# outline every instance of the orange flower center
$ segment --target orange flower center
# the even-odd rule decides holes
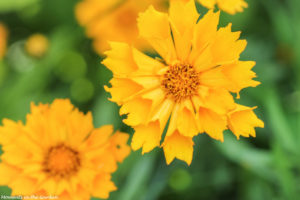
[[[197,94],[197,89],[200,84],[199,75],[199,73],[195,70],[193,66],[188,64],[177,64],[170,66],[170,67],[166,73],[164,74],[162,82],[162,86],[166,92],[167,96],[173,97],[172,98],[176,101],[174,102],[179,102],[185,99]]]
[[[48,151],[45,157],[44,163],[44,172],[45,172],[49,175],[54,177],[65,178],[69,177],[74,174],[78,171],[81,164],[79,153],[75,150],[63,144],[59,144],[59,145],[51,147]]]

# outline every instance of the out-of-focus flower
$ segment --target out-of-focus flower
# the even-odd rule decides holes
[[[47,38],[42,34],[32,34],[27,40],[25,44],[25,49],[27,53],[31,56],[39,58],[43,56],[44,56],[47,51],[49,47],[49,42]]]
[[[228,13],[233,15],[237,13],[238,12],[243,12],[244,8],[247,8],[248,6],[248,4],[244,1],[246,0],[198,0],[202,5],[210,9],[212,9],[215,7],[216,3],[218,7],[222,10]]]
[[[117,0],[84,0],[77,5],[76,10],[76,16],[79,23],[86,28],[86,33],[88,37],[94,39],[93,44],[95,49],[98,54],[102,54],[105,50],[109,49],[108,41],[116,41],[129,43],[134,44],[143,49],[147,48],[148,46],[145,41],[138,38],[138,30],[136,24],[136,20],[138,13],[145,10],[150,4],[154,5],[157,9],[162,10],[166,10],[166,0],[127,0],[123,1]]]
[[[6,51],[7,41],[8,34],[6,28],[3,24],[0,23],[0,61],[4,56]]]
[[[91,196],[102,198],[108,198],[110,192],[116,190],[116,187],[111,180],[111,175],[117,168],[117,163],[122,161],[127,157],[130,152],[130,147],[126,144],[129,137],[128,135],[120,132],[111,135],[113,131],[113,126],[104,126],[100,128],[94,128],[92,122],[92,117],[91,112],[85,115],[73,107],[69,100],[55,100],[51,105],[45,104],[36,105],[32,104],[31,109],[31,113],[27,115],[27,121],[25,125],[20,122],[16,122],[6,119],[3,120],[3,126],[0,127],[0,143],[4,152],[1,157],[0,170],[0,185],[7,185],[12,188],[12,195],[30,195],[57,196],[62,200],[89,200]]]
[[[123,43],[111,42],[111,50],[106,52],[107,58],[102,62],[113,72],[114,78],[110,81],[112,88],[104,87],[112,95],[111,101],[117,102],[121,107],[120,114],[129,114],[124,122],[135,129],[131,145],[134,150],[141,148],[143,153],[148,152],[158,146],[162,146],[165,153],[166,160],[168,164],[176,158],[183,160],[188,164],[192,162],[193,148],[193,137],[204,132],[214,139],[223,141],[223,131],[229,128],[233,131],[236,137],[253,135],[253,127],[263,127],[263,122],[254,116],[253,108],[239,107],[230,92],[237,93],[243,88],[257,86],[259,82],[251,79],[257,76],[251,70],[255,63],[251,61],[240,61],[239,58],[247,43],[245,40],[239,40],[240,32],[231,32],[231,23],[227,27],[218,29],[219,17],[219,12],[215,13],[211,10],[200,20],[193,0],[186,2],[179,0],[171,0],[170,5],[169,15],[156,11],[152,6],[138,17],[138,26],[140,35],[152,45],[161,58],[154,59],[142,53],[130,45]],[[166,134],[161,145],[163,131],[166,130]]]

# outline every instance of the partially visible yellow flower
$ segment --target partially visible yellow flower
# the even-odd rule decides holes
[[[215,7],[216,3],[220,9],[232,15],[237,13],[238,12],[243,12],[244,8],[247,8],[248,6],[248,4],[244,1],[246,0],[198,0],[202,5],[210,9],[212,9]]]
[[[111,50],[106,52],[107,58],[102,62],[113,72],[114,78],[110,81],[112,88],[104,87],[112,95],[111,100],[121,106],[120,115],[128,114],[124,122],[135,129],[131,145],[134,150],[142,148],[143,153],[149,152],[157,146],[163,147],[167,163],[171,163],[175,157],[190,164],[193,156],[193,137],[201,133],[206,133],[211,137],[217,140],[223,141],[223,131],[230,128],[236,136],[255,136],[254,127],[263,127],[263,122],[256,117],[253,111],[254,108],[250,108],[236,104],[231,93],[238,93],[245,87],[256,87],[260,82],[253,80],[257,75],[251,70],[256,62],[239,60],[240,55],[245,49],[247,42],[239,39],[240,32],[231,32],[231,24],[223,28],[218,29],[219,17],[219,12],[215,13],[211,10],[199,20],[194,1],[171,0],[170,5],[169,15],[155,10],[152,6],[146,11],[140,14],[138,20],[138,26],[141,37],[148,41],[161,57],[154,59],[144,54],[128,44],[116,42],[111,42]],[[162,138],[164,130],[167,134]]]
[[[8,34],[6,29],[4,25],[0,23],[0,61],[4,56],[6,51],[7,41]]]
[[[27,40],[25,44],[25,49],[27,53],[31,56],[39,58],[43,56],[44,56],[47,51],[49,47],[49,42],[47,38],[47,37],[42,34],[32,34]]]
[[[136,24],[136,19],[139,12],[143,11],[151,4],[160,9],[166,9],[166,0],[127,0],[123,1],[117,0],[84,0],[78,4],[76,8],[76,16],[79,23],[86,28],[86,33],[88,37],[94,40],[93,44],[95,49],[98,54],[103,54],[103,52],[109,48],[107,41],[115,41],[124,42],[136,45],[141,48],[146,48],[148,45],[142,40],[138,39],[138,30]]]
[[[51,105],[45,104],[35,105],[31,104],[31,113],[27,115],[26,123],[16,122],[6,119],[3,120],[3,126],[0,127],[0,143],[4,152],[1,156],[0,171],[0,185],[7,185],[12,188],[12,195],[30,195],[57,196],[61,200],[89,200],[91,196],[102,198],[108,198],[110,192],[117,189],[111,179],[111,175],[117,168],[117,162],[121,162],[127,157],[130,152],[130,147],[126,144],[129,137],[128,135],[120,132],[111,135],[113,131],[113,126],[104,126],[100,128],[94,128],[92,122],[92,117],[91,113],[84,114],[73,107],[69,100],[55,100]]]

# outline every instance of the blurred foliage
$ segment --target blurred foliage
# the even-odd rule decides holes
[[[263,129],[257,129],[257,138],[243,138],[238,141],[228,131],[224,143],[216,142],[205,135],[198,136],[195,140],[194,158],[190,167],[179,161],[173,162],[170,166],[166,166],[162,150],[158,149],[141,157],[141,151],[135,152],[121,164],[119,170],[112,176],[119,190],[111,194],[110,200],[189,200],[196,199],[215,200],[219,199],[238,200],[295,200],[300,198],[300,149],[300,11],[300,0],[248,0],[249,8],[234,16],[221,13],[221,27],[232,21],[234,30],[242,30],[242,37],[248,40],[248,47],[242,55],[242,60],[257,60],[255,69],[262,84],[256,88],[249,88],[241,92],[241,103],[250,106],[258,105],[257,113],[267,126]],[[0,117],[23,121],[30,108],[30,102],[50,102],[56,98],[68,98],[84,112],[92,111],[95,125],[112,124],[118,129],[131,133],[131,129],[123,124],[118,114],[118,106],[107,100],[108,96],[102,87],[108,83],[112,73],[99,63],[103,58],[97,55],[93,50],[91,41],[85,37],[84,31],[77,23],[74,16],[74,7],[78,1],[70,0],[0,0],[0,21],[6,25],[9,31],[8,51],[4,59],[0,61]],[[27,38],[36,33],[44,34],[49,39],[49,49],[41,59],[32,57],[23,49]],[[10,194],[11,190],[4,186],[0,188],[0,194]],[[207,10],[198,6],[200,14]]]

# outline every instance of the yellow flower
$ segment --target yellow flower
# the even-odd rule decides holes
[[[128,135],[120,132],[111,135],[113,131],[113,127],[108,125],[100,128],[94,128],[92,122],[92,117],[91,113],[83,114],[71,104],[69,100],[55,100],[51,105],[45,104],[41,104],[37,106],[31,104],[31,113],[27,115],[27,122],[23,126],[22,122],[16,122],[6,119],[3,120],[3,126],[0,127],[0,143],[4,152],[1,156],[0,171],[0,185],[7,185],[12,188],[12,195],[30,195],[57,196],[62,200],[89,200],[91,195],[100,198],[108,198],[110,192],[116,190],[116,187],[111,180],[111,175],[117,168],[117,162],[122,162],[125,157],[130,153],[130,147],[126,144],[128,139]]]
[[[47,38],[44,35],[40,34],[32,34],[27,40],[25,44],[25,49],[27,53],[31,56],[39,58],[43,56],[44,56],[47,51],[49,46],[49,42]]]
[[[190,164],[192,160],[193,148],[193,137],[205,132],[211,137],[217,140],[223,141],[223,131],[229,128],[238,136],[254,135],[252,129],[256,126],[263,127],[263,122],[256,118],[252,112],[252,108],[239,108],[230,92],[237,93],[245,87],[256,86],[260,83],[251,79],[257,76],[251,70],[255,63],[251,61],[239,61],[240,54],[246,48],[246,40],[239,40],[240,32],[231,32],[231,24],[224,28],[217,29],[219,18],[219,12],[215,13],[211,10],[198,21],[199,17],[193,0],[186,2],[179,0],[171,0],[169,15],[157,11],[151,6],[146,12],[139,14],[138,25],[141,37],[148,41],[161,57],[154,59],[142,53],[130,45],[116,42],[111,43],[111,50],[106,52],[107,58],[102,62],[113,72],[114,78],[110,81],[112,88],[105,87],[107,91],[111,93],[111,100],[122,106],[119,114],[129,114],[124,122],[135,129],[131,145],[134,150],[142,148],[143,154],[160,145],[164,149],[166,160],[168,164],[177,158]],[[167,134],[162,138],[163,131]]]
[[[228,13],[233,15],[238,12],[243,12],[243,9],[248,7],[248,4],[243,0],[198,0],[202,5],[210,9],[212,9],[215,7],[216,3],[221,11],[222,10]]]
[[[103,52],[109,48],[107,41],[116,41],[129,43],[134,44],[141,48],[147,48],[146,43],[138,38],[138,30],[136,24],[136,20],[138,13],[145,10],[148,5],[152,4],[160,9],[164,9],[166,0],[127,0],[123,1],[117,0],[84,0],[78,4],[76,8],[76,16],[79,24],[86,28],[86,33],[88,37],[94,40],[93,44],[95,49],[98,54],[103,54]]]
[[[4,56],[6,51],[7,39],[8,36],[7,31],[4,25],[0,23],[0,61]]]

